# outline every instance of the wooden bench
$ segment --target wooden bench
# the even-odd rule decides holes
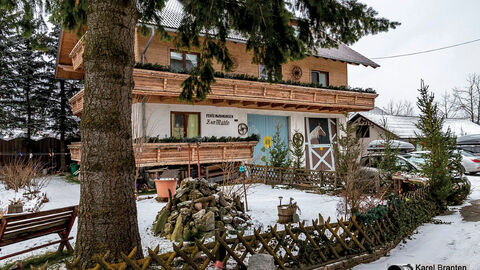
[[[60,243],[58,248],[58,252],[62,252],[65,246],[70,253],[74,250],[68,241],[74,238],[69,236],[70,232],[74,223],[77,213],[78,206],[67,207],[34,213],[24,214],[7,215],[1,218],[0,227],[0,248],[12,244],[52,234],[57,234],[60,236],[60,240],[55,241],[6,255],[0,253],[0,260],[8,258],[48,246]]]

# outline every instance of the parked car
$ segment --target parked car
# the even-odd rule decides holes
[[[382,160],[385,155],[384,153],[371,153],[366,155],[361,158],[360,162],[362,169],[365,173],[367,178],[371,178],[380,177],[381,172],[379,166],[381,164]],[[414,173],[418,172],[422,169],[418,164],[411,161],[403,155],[399,154],[397,156],[396,164],[399,170],[400,171],[408,173]]]
[[[462,157],[461,164],[465,174],[474,174],[478,172],[480,172],[480,156],[474,154],[470,152],[463,150],[459,150]],[[409,159],[412,163],[416,163],[420,167],[425,161],[424,155],[428,153],[428,151],[414,151],[416,152],[412,152],[408,153],[408,155],[407,159]]]

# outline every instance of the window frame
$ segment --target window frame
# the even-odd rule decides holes
[[[197,137],[201,137],[201,113],[199,112],[195,112],[177,111],[170,111],[170,137],[173,137],[173,120],[172,115],[175,114],[182,114],[184,119],[184,133],[182,138],[189,138],[187,137],[188,131],[188,115],[190,114],[194,114],[198,115],[198,133],[199,133]]]
[[[316,83],[312,80],[312,73],[316,73],[323,74],[326,76],[326,83],[325,87],[326,87],[330,86],[329,77],[329,72],[325,71],[317,70],[311,70],[310,75],[311,75],[310,77],[311,83]],[[319,86],[320,84],[317,83]]]
[[[258,78],[264,80],[268,80],[268,72],[266,70],[266,66],[262,64],[259,64],[259,73]],[[266,72],[265,77],[262,77],[262,66],[263,66]]]
[[[186,56],[187,54],[196,55],[197,57],[197,63],[198,65],[198,61],[199,53],[187,51],[179,51],[174,49],[170,49],[169,60],[169,65],[171,68],[171,53],[173,52],[177,53],[181,53],[182,55],[182,71],[185,72],[190,72],[186,70]]]
[[[363,139],[364,138],[370,138],[370,126],[368,125],[358,125],[356,136]],[[363,130],[361,129],[366,128],[366,132],[361,132],[365,130]]]

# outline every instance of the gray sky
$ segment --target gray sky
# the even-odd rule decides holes
[[[365,37],[351,47],[367,57],[371,58],[408,53],[432,49],[464,42],[480,38],[480,0],[404,0],[400,1],[386,0],[359,0],[378,11],[379,15],[403,23],[398,28],[385,33]],[[375,69],[369,67],[349,65],[349,85],[360,87],[373,87],[379,95],[376,101],[376,105],[381,107],[386,105],[390,100],[407,100],[415,102],[420,81],[422,77],[438,98],[446,90],[450,90],[454,87],[462,87],[466,85],[467,75],[471,73],[480,73],[480,41],[469,44],[444,50],[418,55],[391,59],[373,60],[382,66]]]

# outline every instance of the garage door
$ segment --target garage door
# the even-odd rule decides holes
[[[275,134],[277,124],[280,128],[280,139],[288,145],[288,117],[284,116],[259,115],[255,114],[248,114],[247,118],[248,126],[248,130],[249,135],[258,134],[260,138],[259,142],[256,146],[254,150],[254,158],[253,162],[260,164],[264,163],[260,160],[266,153],[261,152],[261,148],[263,147],[263,139],[267,136],[273,139]]]

